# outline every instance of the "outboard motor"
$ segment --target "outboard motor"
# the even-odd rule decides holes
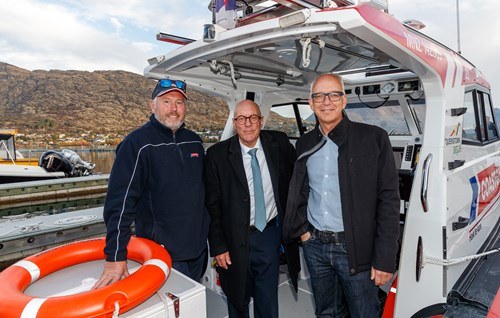
[[[52,150],[47,151],[42,154],[39,160],[39,166],[43,168],[49,172],[64,172],[67,177],[71,177],[84,176],[90,175],[95,167],[95,163],[90,163],[82,160],[76,152],[68,149],[64,149],[60,152]]]

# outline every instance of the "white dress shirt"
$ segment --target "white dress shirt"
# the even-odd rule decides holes
[[[251,165],[251,155],[247,152],[254,148],[257,148],[256,155],[260,168],[263,186],[266,211],[266,223],[277,216],[277,210],[270,174],[263,149],[259,138],[253,148],[250,148],[240,142],[241,152],[242,150],[243,163],[250,193],[250,225],[255,225],[255,203],[253,185],[253,177]]]

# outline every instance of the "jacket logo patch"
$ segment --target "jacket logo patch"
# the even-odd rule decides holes
[[[199,153],[191,153],[190,156],[191,158],[195,158],[199,157]]]

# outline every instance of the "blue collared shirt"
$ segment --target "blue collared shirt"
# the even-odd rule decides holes
[[[307,170],[310,190],[307,210],[309,222],[318,230],[339,232],[344,231],[342,216],[342,209],[339,183],[338,162],[338,147],[333,141],[325,136],[326,144],[319,150],[308,158],[307,163]]]

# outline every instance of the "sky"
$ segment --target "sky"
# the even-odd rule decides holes
[[[156,40],[156,33],[163,32],[195,39],[201,38],[203,24],[211,22],[211,13],[208,9],[209,0],[20,0],[12,1],[2,0],[0,4],[0,61],[29,70],[41,69],[46,70],[124,70],[142,74],[149,58],[162,55],[176,48],[178,46]],[[496,107],[500,107],[500,45],[500,20],[497,15],[500,11],[500,0],[458,0],[460,24],[460,49],[462,54],[482,71],[492,86],[492,95]],[[457,0],[388,0],[389,12],[400,20],[417,19],[426,25],[422,32],[436,39],[454,50],[458,50],[457,27]]]

